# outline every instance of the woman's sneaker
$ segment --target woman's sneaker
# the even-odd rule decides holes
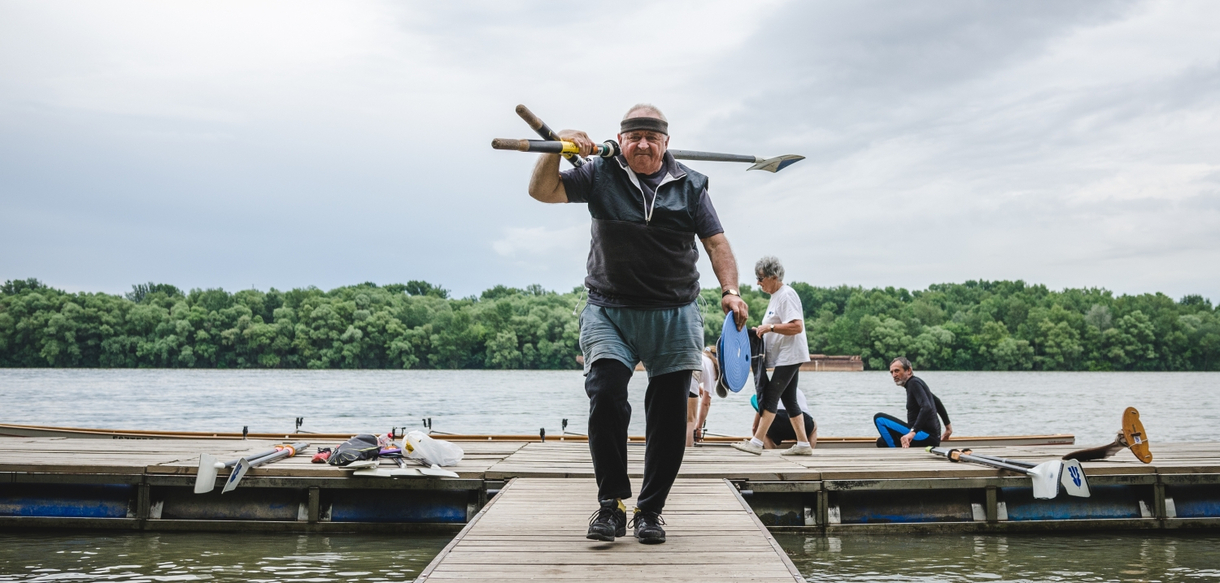
[[[600,501],[600,508],[591,516],[587,535],[587,539],[609,542],[613,542],[615,538],[625,536],[627,519],[625,513],[625,505],[619,500],[613,499]]]
[[[636,508],[632,519],[630,525],[634,527],[634,532],[635,536],[640,543],[647,544],[653,544],[664,543],[666,539],[666,534],[662,527],[665,523],[659,513]]]
[[[811,456],[813,449],[811,445],[805,444],[796,444],[784,451],[779,455],[786,456]]]
[[[762,445],[755,444],[750,440],[744,440],[744,441],[731,444],[733,448],[749,453],[757,455],[761,455],[764,449]]]

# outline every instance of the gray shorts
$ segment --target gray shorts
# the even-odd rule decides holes
[[[702,370],[703,316],[693,302],[680,308],[658,309],[607,308],[587,304],[580,316],[580,344],[584,357],[584,371],[586,375],[594,361],[607,358],[618,360],[632,370],[642,360],[650,377],[685,370]]]

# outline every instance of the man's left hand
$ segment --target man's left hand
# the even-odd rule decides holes
[[[941,441],[948,441],[953,432],[951,424],[947,424],[944,429],[944,431],[941,437]]]
[[[914,433],[909,433],[902,436],[900,440],[902,448],[909,448],[914,438]]]
[[[729,294],[722,297],[722,310],[727,314],[730,310],[734,312],[737,329],[741,330],[748,318],[748,306],[741,297],[733,294]]]

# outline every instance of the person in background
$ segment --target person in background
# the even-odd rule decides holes
[[[953,431],[948,414],[940,400],[931,392],[926,383],[914,375],[910,361],[904,357],[897,357],[890,364],[889,369],[893,380],[896,384],[905,388],[907,395],[907,419],[905,423],[894,416],[878,412],[874,417],[874,424],[881,435],[877,440],[877,447],[911,447],[938,446],[942,440],[948,440]],[[944,431],[942,435],[937,416],[944,421]]]
[[[766,313],[754,333],[764,341],[765,362],[764,369],[774,367],[774,371],[765,384],[760,380],[757,387],[760,415],[752,438],[732,445],[736,449],[760,456],[764,448],[764,439],[777,415],[777,404],[782,401],[797,440],[795,444],[780,455],[812,455],[812,443],[798,438],[809,434],[804,427],[803,410],[797,401],[799,368],[802,363],[811,361],[804,326],[803,306],[795,290],[783,283],[784,269],[779,260],[772,256],[765,256],[757,262],[755,269],[759,287],[771,296]]]
[[[717,362],[710,348],[705,348],[702,355],[702,370],[692,374],[691,386],[688,396],[687,438],[686,447],[692,447],[695,442],[702,441],[702,429],[707,417],[711,402],[711,394],[719,379],[719,374]]]
[[[791,425],[782,423],[777,424],[773,423],[763,440],[765,449],[780,449],[785,441],[797,441]],[[807,403],[803,391],[798,391],[797,395],[799,403],[803,412],[802,416],[807,433],[807,440],[812,447],[816,447],[817,435],[817,424],[808,412]],[[754,426],[756,428],[761,418],[757,395],[751,395],[751,405],[756,411]],[[777,417],[784,408],[781,401],[777,406]]]

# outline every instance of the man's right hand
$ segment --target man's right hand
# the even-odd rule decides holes
[[[561,131],[557,135],[563,141],[567,141],[575,143],[579,149],[579,156],[586,157],[590,155],[596,145],[594,141],[583,131],[566,129]]]
[[[530,178],[528,191],[530,196],[536,200],[546,203],[565,203],[569,201],[560,175],[560,154],[542,154],[538,159]],[[579,148],[579,155],[583,157],[592,152],[594,144],[585,132],[574,130],[563,130],[556,135],[562,140],[572,142]]]
[[[730,310],[734,312],[734,319],[737,325],[737,329],[741,330],[748,318],[748,306],[741,297],[733,294],[727,294],[722,297],[722,310],[727,314]]]

